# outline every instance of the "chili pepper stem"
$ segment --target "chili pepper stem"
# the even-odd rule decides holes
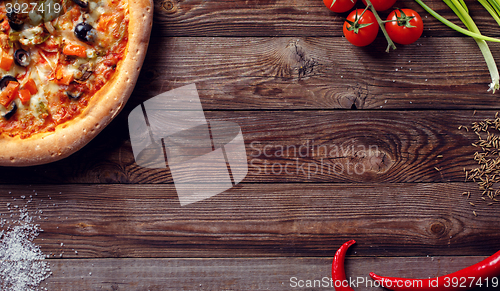
[[[370,0],[366,0],[367,6],[368,7],[370,8],[374,15],[388,43],[388,45],[386,51],[388,54],[391,48],[395,50],[396,48],[395,44],[389,36],[386,30],[385,29],[384,23],[385,23],[379,16],[377,12],[371,3]]]

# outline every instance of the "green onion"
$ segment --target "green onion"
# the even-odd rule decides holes
[[[492,81],[488,90],[494,92],[498,89],[500,89],[500,75],[492,54],[486,42],[489,41],[500,42],[500,40],[481,35],[478,28],[469,14],[467,6],[463,0],[443,0],[454,12],[469,30],[466,30],[454,24],[438,14],[426,5],[420,0],[414,0],[419,4],[428,12],[433,16],[449,27],[474,38],[478,45],[482,53],[488,68]],[[491,13],[495,10],[490,4],[491,9],[485,8]]]
[[[488,91],[494,91],[500,88],[500,76],[495,62],[492,54],[486,42],[486,41],[476,38],[474,38],[478,45],[480,49],[487,64],[492,80],[492,82]],[[445,4],[447,4],[455,13],[470,31],[480,34],[480,32],[473,20],[468,13],[468,9],[466,9],[465,3],[461,2],[458,0],[444,0]]]
[[[472,32],[461,27],[453,23],[437,13],[420,0],[415,0],[416,4],[417,3],[427,11],[427,12],[447,26],[463,34],[480,39],[487,41],[496,42],[500,42],[500,39],[486,36],[476,33]]]
[[[497,5],[491,5],[489,2],[489,0],[478,0],[479,3],[482,4],[485,9],[486,9],[499,25],[500,25],[500,18],[499,16],[500,12],[498,9]]]

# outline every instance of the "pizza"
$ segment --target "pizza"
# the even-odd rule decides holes
[[[43,164],[64,158],[80,149],[96,136],[121,110],[132,92],[146,53],[152,24],[153,0],[13,0],[0,2],[0,166],[23,166]]]

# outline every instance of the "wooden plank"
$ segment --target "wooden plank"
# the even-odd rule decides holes
[[[287,1],[283,0],[261,1],[227,0],[205,1],[198,0],[191,1],[155,0],[155,7],[153,36],[342,36],[342,30],[343,18],[347,13],[338,14],[329,11],[321,1]],[[419,5],[412,1],[398,1],[395,5],[402,8],[411,8],[419,12],[424,19],[425,31],[423,36],[455,36],[460,35],[439,22],[422,9]],[[471,13],[483,34],[493,36],[498,35],[498,31],[492,23],[492,18],[480,4],[476,2],[467,3]],[[440,0],[426,0],[425,3],[439,13],[457,24],[461,23],[449,8]],[[387,17],[389,11],[379,13],[382,18]]]
[[[499,99],[487,91],[491,79],[483,57],[474,41],[470,38],[456,37],[442,37],[422,38],[416,45],[403,46],[387,54],[385,40],[380,38],[368,48],[357,48],[348,43],[345,38],[319,37],[195,37],[153,38],[140,78],[131,99],[136,104],[166,91],[196,82],[205,110],[320,109],[350,109],[354,106],[358,109],[490,109],[499,107]],[[491,43],[490,47],[494,55],[500,54],[500,44]]]
[[[3,187],[0,193],[0,217],[10,219],[9,215],[25,205],[44,231],[35,241],[50,258],[160,257],[236,257],[333,256],[338,245],[350,239],[358,240],[355,256],[489,255],[497,251],[500,237],[499,204],[490,206],[483,202],[472,185],[461,183],[355,184],[242,184],[204,201],[181,207],[173,185],[32,185]],[[460,194],[464,191],[471,191],[472,195],[469,200]],[[473,208],[468,202],[473,202],[477,205]]]
[[[267,258],[199,259],[83,259],[50,260],[53,275],[41,284],[50,290],[110,290],[252,290],[333,290],[331,278],[331,257],[320,257],[314,258],[302,257],[300,258]],[[353,289],[361,291],[381,291],[386,289],[373,286],[374,282],[368,276],[369,272],[376,271],[381,274],[417,278],[426,278],[442,275],[456,271],[482,260],[483,256],[459,257],[387,257],[377,258],[369,257],[347,258],[345,266],[348,279],[353,280]],[[499,290],[492,286],[498,286],[497,279],[489,281],[489,288],[484,287],[473,290]]]
[[[458,130],[459,126],[494,117],[494,111],[457,111],[313,111],[205,111],[208,120],[232,121],[240,125],[245,142],[249,172],[242,183],[321,182],[387,183],[426,182],[465,182],[464,168],[469,169],[475,168],[477,164],[472,157],[477,149],[470,144],[478,139],[472,131]],[[172,183],[170,169],[151,169],[138,166],[133,156],[127,124],[128,107],[109,127],[87,146],[72,156],[59,162],[37,167],[2,169],[0,180],[2,184],[26,183]]]

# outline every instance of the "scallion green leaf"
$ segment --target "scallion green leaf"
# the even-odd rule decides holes
[[[478,45],[487,65],[492,81],[488,90],[494,92],[498,89],[500,89],[500,75],[494,59],[486,41],[488,40],[498,42],[498,40],[493,38],[482,36],[477,26],[469,14],[467,6],[463,0],[443,0],[452,10],[466,26],[468,30],[466,30],[454,24],[440,15],[438,14],[426,5],[420,0],[414,0],[419,4],[428,12],[433,16],[451,28],[469,36],[473,37]],[[488,10],[491,14],[495,9]],[[497,0],[490,0],[495,1]]]

